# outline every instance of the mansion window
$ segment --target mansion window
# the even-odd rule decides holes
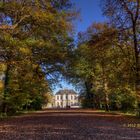
[[[71,96],[71,100],[73,100],[73,96]]]
[[[68,99],[68,95],[66,95],[66,101]]]
[[[57,102],[57,106],[59,107],[59,102]]]

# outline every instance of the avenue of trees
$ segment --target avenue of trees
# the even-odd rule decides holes
[[[78,14],[75,10],[70,0],[1,0],[0,3],[0,74],[4,73],[5,77],[3,83],[0,83],[0,112],[8,114],[16,113],[18,111],[33,109],[41,109],[42,105],[50,99],[52,86],[59,78],[62,75],[71,82],[76,85],[78,85],[81,90],[80,97],[83,107],[88,108],[111,110],[132,110],[140,108],[140,0],[101,0],[101,6],[103,13],[107,18],[107,22],[101,23],[92,23],[90,27],[84,32],[78,33],[78,37],[77,43],[74,42],[73,27],[73,22]]]

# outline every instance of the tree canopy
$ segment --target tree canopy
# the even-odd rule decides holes
[[[71,9],[72,3],[68,0],[59,0],[59,2],[54,0],[46,0],[42,1],[38,0],[33,1],[31,0],[27,1],[23,0],[6,0],[0,2],[0,57],[1,63],[4,63],[6,67],[5,74],[4,87],[4,91],[2,91],[3,96],[2,107],[2,111],[6,113],[10,110],[19,110],[25,108],[36,108],[37,104],[41,108],[43,94],[50,91],[50,86],[52,79],[53,75],[63,71],[62,65],[64,65],[68,51],[72,42],[72,19],[76,16],[76,12]]]

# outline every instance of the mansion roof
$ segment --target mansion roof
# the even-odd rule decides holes
[[[73,90],[63,89],[65,90],[60,90],[54,95],[59,95],[70,94],[77,95],[77,93]]]

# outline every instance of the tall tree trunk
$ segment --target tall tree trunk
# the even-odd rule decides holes
[[[86,91],[86,99],[88,100],[89,104],[88,108],[89,107],[95,108],[94,107],[93,103],[94,105],[93,100],[93,93],[91,91],[93,85],[91,81],[91,80],[88,79],[85,83]]]
[[[137,33],[136,28],[136,23],[137,22],[133,21],[133,41],[134,45],[135,57],[135,70],[136,68],[135,77],[135,85],[136,93],[138,97],[138,105],[140,108],[140,56],[138,44],[137,34],[136,31]]]
[[[105,110],[108,111],[109,111],[109,103],[108,90],[108,84],[105,72],[105,68],[103,63],[101,63],[103,75],[103,87],[105,98]]]
[[[4,87],[3,103],[2,106],[2,111],[3,113],[7,113],[7,105],[6,98],[7,94],[6,96],[8,88],[9,76],[10,66],[8,63],[7,66],[5,73]]]
[[[108,87],[107,82],[104,82],[104,86],[105,96],[105,107],[106,111],[109,111],[109,102],[108,91]]]

